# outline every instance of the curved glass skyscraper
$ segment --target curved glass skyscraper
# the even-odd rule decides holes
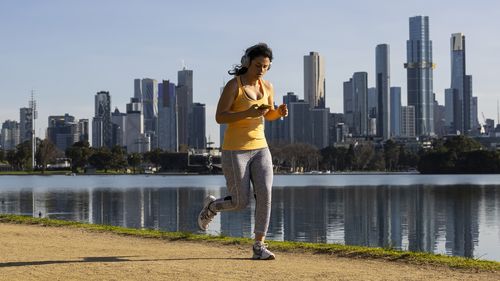
[[[404,65],[407,70],[407,98],[409,106],[414,106],[415,110],[415,130],[417,136],[427,136],[434,135],[433,106],[433,71],[434,65],[432,61],[432,41],[429,40],[429,17],[425,16],[417,16],[409,18],[409,39],[407,42],[407,61]]]

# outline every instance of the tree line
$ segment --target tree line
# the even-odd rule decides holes
[[[57,149],[57,147],[48,139],[43,140],[37,139],[37,147],[35,157],[37,166],[35,168],[31,167],[32,150],[30,141],[24,142],[16,146],[16,149],[7,151],[0,150],[0,163],[6,162],[11,166],[12,170],[20,171],[25,170],[39,170],[43,172],[47,169],[48,164],[55,162],[57,158],[69,158],[71,161],[71,169],[73,173],[83,172],[86,168],[90,167],[107,172],[111,170],[125,172],[130,168],[135,174],[142,164],[149,164],[156,168],[172,171],[186,171],[188,167],[187,153],[173,153],[159,149],[155,149],[151,151],[143,153],[132,153],[128,154],[124,148],[120,146],[96,148],[92,148],[87,141],[80,141],[75,143],[63,152]],[[209,165],[208,160],[194,158],[195,164]]]
[[[389,140],[383,143],[368,141],[342,146],[331,146],[320,149],[308,144],[300,143],[270,146],[275,172],[341,171],[385,171],[390,172],[416,169],[423,173],[500,173],[500,153],[486,150],[481,144],[473,139],[463,136],[456,136],[442,139],[435,139],[432,144],[431,149],[421,149],[417,151],[410,149],[404,144]],[[48,139],[43,140],[37,139],[36,164],[35,169],[44,171],[49,163],[53,163],[56,158],[66,157],[71,159],[71,168],[74,173],[81,172],[88,166],[105,171],[112,170],[125,172],[128,168],[135,172],[144,164],[152,165],[158,171],[188,171],[190,165],[194,164],[200,166],[199,172],[212,172],[212,163],[220,163],[219,157],[190,156],[186,153],[174,153],[157,149],[143,153],[127,153],[123,147],[117,146],[110,148],[92,148],[87,141],[76,142],[64,152],[59,151]],[[0,150],[0,163],[7,163],[15,170],[32,170],[31,163],[31,144],[29,140],[18,145],[15,150],[6,151]]]
[[[422,154],[421,158],[418,164],[418,170],[422,173],[430,174],[459,173],[500,173],[500,152],[488,150],[475,140],[462,135],[444,139],[438,139],[434,141],[431,149]]]
[[[282,145],[274,145],[270,146],[274,166],[277,171],[294,172],[321,171],[402,171],[417,167],[419,158],[418,154],[408,149],[402,144],[398,144],[392,140],[389,140],[383,145],[368,141],[342,146],[329,146],[322,149],[318,149],[312,145],[301,143]]]

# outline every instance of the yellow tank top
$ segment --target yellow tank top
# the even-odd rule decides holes
[[[222,149],[225,150],[251,150],[268,147],[264,131],[264,117],[255,117],[257,118],[248,117],[248,118],[234,122],[229,123],[225,131]],[[259,81],[263,94],[262,98],[257,100],[250,99],[245,92],[239,76],[237,76],[238,89],[238,93],[230,109],[233,112],[239,112],[244,111],[255,105],[268,104],[268,94],[263,85],[262,81],[260,79]]]

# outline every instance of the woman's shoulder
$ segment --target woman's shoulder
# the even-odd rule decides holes
[[[236,76],[230,80],[225,84],[224,89],[227,90],[234,90],[238,89],[239,86],[238,85],[237,77]]]
[[[225,87],[229,87],[231,88],[238,87],[238,85],[237,76],[236,76],[230,80],[226,83]]]
[[[271,90],[271,91],[273,90],[273,86],[272,83],[266,80],[262,79],[262,83],[267,90]]]

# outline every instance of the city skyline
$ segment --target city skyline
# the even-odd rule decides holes
[[[375,87],[375,46],[387,43],[390,47],[391,86],[402,87],[402,105],[406,104],[406,72],[403,66],[406,55],[405,43],[408,38],[408,18],[418,15],[430,16],[430,38],[433,42],[433,62],[437,64],[434,74],[434,92],[440,105],[444,105],[444,91],[450,84],[450,64],[449,39],[452,33],[464,33],[467,37],[467,72],[474,76],[473,92],[479,101],[479,121],[483,122],[481,112],[485,112],[486,118],[496,119],[496,103],[500,86],[495,83],[494,66],[500,64],[500,58],[493,55],[500,44],[493,36],[499,4],[481,5],[458,1],[438,3],[423,1],[416,4],[386,1],[392,5],[376,5],[366,1],[362,6],[367,8],[361,12],[355,5],[317,1],[314,6],[286,1],[287,9],[281,9],[285,2],[266,3],[268,16],[253,25],[236,24],[240,7],[237,3],[223,2],[224,7],[200,2],[194,10],[187,4],[178,3],[160,8],[164,4],[155,1],[148,5],[125,3],[119,6],[115,3],[100,3],[96,9],[97,2],[51,3],[38,3],[33,1],[28,6],[0,3],[0,31],[8,39],[0,48],[0,92],[4,98],[0,112],[0,120],[19,120],[19,108],[27,106],[32,88],[38,103],[37,135],[44,136],[47,116],[68,113],[79,119],[93,117],[93,99],[96,92],[109,91],[112,98],[111,111],[117,106],[122,113],[133,94],[133,78],[150,78],[158,80],[174,80],[184,64],[193,71],[193,88],[194,100],[206,104],[207,137],[218,144],[218,126],[213,118],[221,84],[231,78],[226,71],[238,61],[246,47],[260,41],[267,42],[275,52],[273,67],[266,77],[275,87],[277,101],[289,91],[304,99],[302,57],[312,51],[318,52],[325,59],[326,105],[333,112],[342,112],[342,83],[356,72],[366,71],[368,75],[368,87]],[[149,21],[144,22],[139,19],[146,16]],[[355,20],[365,15],[366,20]],[[376,16],[384,12],[384,17]]]

